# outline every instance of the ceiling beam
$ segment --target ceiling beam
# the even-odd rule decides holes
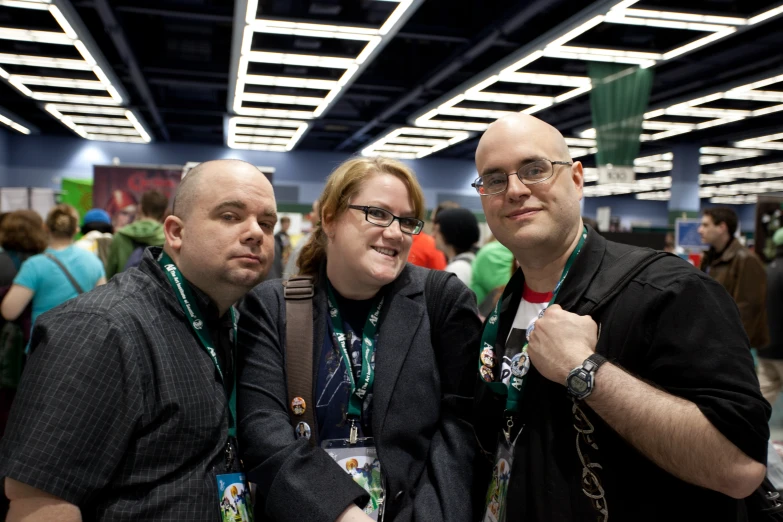
[[[127,67],[133,82],[148,110],[158,126],[159,131],[166,141],[170,141],[169,133],[160,114],[144,77],[140,69],[122,28],[119,24],[107,0],[94,0],[94,7],[102,21],[106,31],[111,38],[121,58]]]
[[[128,6],[120,6],[115,9],[119,12],[137,14],[142,14],[167,18],[171,18],[211,22],[226,23],[230,24],[233,23],[233,15],[224,15],[201,13],[167,10],[159,9]]]
[[[472,45],[460,47],[444,62],[437,68],[437,72],[426,81],[416,86],[381,113],[338,145],[337,150],[343,150],[351,146],[375,127],[383,125],[387,119],[398,115],[400,111],[420,97],[427,94],[435,87],[445,80],[451,77],[461,69],[494,45],[499,41],[503,41],[504,37],[514,32],[540,12],[552,6],[550,0],[535,0],[528,4],[510,19],[501,24],[498,24]]]
[[[151,85],[158,85],[170,87],[190,87],[202,89],[219,90],[225,90],[228,88],[226,83],[220,82],[199,81],[182,79],[166,78],[151,78],[147,81]]]

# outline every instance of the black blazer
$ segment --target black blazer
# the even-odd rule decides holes
[[[469,419],[479,348],[480,325],[472,292],[455,277],[448,277],[441,306],[448,310],[446,325],[439,331],[433,348],[424,290],[428,270],[409,264],[387,289],[380,322],[373,404],[373,429],[387,490],[386,521],[467,522],[471,517],[472,464],[475,453],[475,439]],[[258,485],[256,508],[257,519],[279,521],[333,522],[351,503],[365,504],[367,495],[321,448],[312,447],[305,439],[296,439],[289,417],[285,369],[285,302],[280,280],[262,283],[247,296],[240,308],[240,361],[238,379],[238,433],[247,478]],[[313,337],[314,372],[317,370],[328,318],[324,275],[315,287]]]

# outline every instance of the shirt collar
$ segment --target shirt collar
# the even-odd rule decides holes
[[[188,281],[189,286],[199,309],[203,315],[203,319],[210,325],[234,326],[229,311],[220,317],[217,306],[207,294]],[[160,266],[157,261],[163,250],[161,247],[151,247],[146,249],[142,263],[142,269],[146,268],[154,274],[162,283],[167,289],[172,290],[163,270]]]

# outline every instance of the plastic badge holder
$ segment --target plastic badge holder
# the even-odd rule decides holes
[[[335,439],[322,441],[321,446],[359,486],[363,487],[371,498],[363,511],[375,521],[383,521],[383,504],[385,496],[380,464],[373,437],[357,438],[356,443],[351,444],[348,439]]]

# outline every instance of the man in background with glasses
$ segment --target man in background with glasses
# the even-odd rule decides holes
[[[477,502],[486,504],[481,520],[572,521],[640,520],[747,520],[743,499],[755,491],[765,476],[770,407],[760,395],[747,340],[735,306],[721,286],[678,258],[610,242],[584,226],[579,213],[584,181],[582,163],[572,161],[564,139],[555,128],[531,116],[516,114],[494,122],[481,139],[475,156],[479,176],[474,183],[493,235],[513,252],[520,268],[512,278],[494,312],[486,320],[482,339],[475,425],[489,464],[494,467],[493,482],[477,494]]]

